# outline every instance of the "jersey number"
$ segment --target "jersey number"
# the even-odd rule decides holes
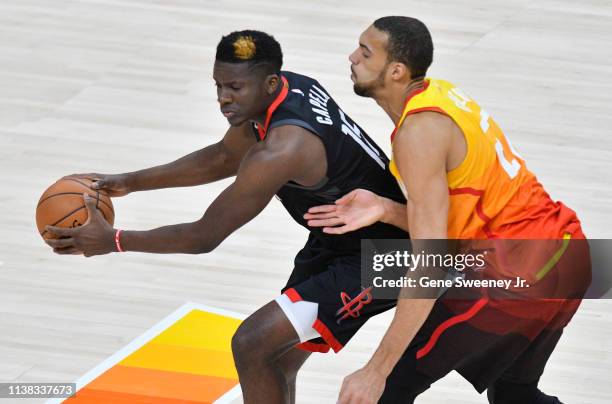
[[[340,108],[339,111],[342,123],[341,129],[344,134],[349,136],[355,140],[369,156],[373,158],[379,166],[383,169],[385,169],[385,164],[380,157],[379,151],[371,144],[368,141],[361,133],[360,129],[355,123],[351,123],[347,117]]]
[[[502,167],[511,179],[515,178],[519,173],[521,166],[514,156],[521,158],[510,142],[506,136],[506,141],[513,155],[510,161],[505,157],[503,145],[498,137],[495,140],[495,150]],[[448,93],[449,98],[454,102],[457,107],[467,112],[474,112],[466,105],[472,100],[459,89],[457,88],[453,88]],[[485,110],[481,109],[480,112],[480,127],[485,136],[490,126],[489,120],[490,116]]]
[[[521,157],[516,151],[507,137],[505,139],[509,147],[512,154],[511,160],[506,159],[503,146],[499,138],[495,138],[495,150],[501,165],[504,170],[512,180],[519,174],[521,166],[517,159],[513,156]],[[490,116],[485,110],[481,109],[480,114],[480,125],[483,133],[486,133],[490,126],[489,122]]]

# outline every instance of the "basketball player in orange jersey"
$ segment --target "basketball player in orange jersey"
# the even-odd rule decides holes
[[[397,126],[391,136],[393,155],[391,169],[407,195],[407,204],[403,205],[365,190],[355,190],[331,205],[312,208],[305,217],[311,226],[322,226],[327,234],[340,234],[377,221],[403,223],[413,239],[553,239],[560,248],[542,259],[559,267],[572,252],[573,260],[563,269],[572,273],[576,292],[565,296],[581,298],[590,281],[590,260],[583,242],[568,248],[568,239],[585,239],[575,213],[560,202],[553,202],[489,114],[462,91],[447,81],[425,78],[433,57],[433,45],[427,27],[417,19],[406,17],[384,17],[375,21],[359,38],[359,47],[349,56],[355,93],[373,98]],[[497,300],[485,295],[468,303],[445,301],[443,294],[439,299],[399,299],[393,320],[379,346],[367,365],[344,379],[338,403],[344,404],[410,403],[434,382],[452,370],[458,370],[481,394],[486,388],[489,402],[496,404],[520,404],[561,403],[557,398],[542,393],[537,387],[539,379],[564,327],[578,307],[579,299]],[[536,248],[543,244],[522,244]],[[541,256],[547,252],[531,251]]]
[[[358,188],[366,188],[399,202],[406,202],[388,167],[389,160],[367,135],[335,102],[320,83],[310,77],[282,70],[282,52],[277,40],[262,32],[249,30],[232,33],[222,38],[217,48],[213,75],[221,111],[231,125],[222,140],[171,163],[130,173],[114,175],[84,175],[96,181],[93,188],[107,190],[113,198],[137,191],[204,184],[232,176],[237,177],[212,203],[201,218],[193,222],[167,226],[147,231],[122,231],[111,227],[97,210],[93,199],[86,200],[90,221],[77,229],[50,228],[52,232],[65,238],[48,242],[60,254],[81,253],[88,256],[124,251],[201,254],[212,251],[228,236],[260,213],[275,195],[294,219],[309,230],[308,242],[295,258],[293,271],[281,294],[247,318],[241,325],[232,339],[232,349],[245,402],[272,404],[293,402],[295,398],[295,379],[298,370],[311,352],[339,351],[370,317],[395,306],[395,300],[372,299],[368,289],[362,290],[360,280],[360,238],[404,238],[408,235],[398,228],[380,222],[344,235],[327,235],[318,228],[308,228],[303,216],[310,207],[333,202],[346,193]]]

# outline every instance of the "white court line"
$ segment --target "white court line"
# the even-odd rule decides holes
[[[188,302],[160,321],[148,330],[124,347],[89,371],[75,382],[77,392],[83,387],[140,348],[165,330],[171,325],[191,311],[195,309],[226,316],[232,317],[243,320],[247,315],[223,309],[216,308],[198,303]],[[240,386],[237,385],[213,403],[218,404],[227,404],[234,400],[240,396]],[[59,404],[67,398],[53,398],[45,402],[45,404]]]
[[[216,400],[213,404],[230,404],[232,403],[241,396],[241,391],[239,383],[238,385],[237,385],[229,391],[224,394],[223,396]]]

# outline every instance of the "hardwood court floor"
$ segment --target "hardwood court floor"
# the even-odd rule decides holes
[[[53,180],[72,172],[122,172],[164,163],[219,139],[227,124],[218,111],[211,74],[214,50],[221,35],[235,29],[254,28],[270,32],[283,44],[286,69],[315,76],[347,111],[387,150],[391,124],[377,105],[352,93],[347,56],[355,48],[358,35],[378,16],[396,14],[418,16],[430,26],[437,49],[430,75],[453,81],[483,105],[499,123],[553,197],[563,201],[578,212],[588,237],[610,238],[612,223],[608,211],[612,197],[609,176],[612,165],[612,51],[612,4],[604,0],[514,0],[367,1],[335,2],[318,1],[80,0],[0,0],[0,381],[73,381],[188,300],[248,314],[277,295],[292,267],[292,257],[305,240],[305,231],[293,223],[275,199],[263,213],[207,256],[118,254],[91,258],[54,256],[35,233],[34,212],[39,195]],[[612,401],[612,302],[586,300],[552,356],[542,382],[544,390],[558,394],[567,403],[606,403]],[[143,229],[197,219],[228,181],[203,187],[136,194],[115,201],[118,228]],[[342,378],[366,362],[390,319],[389,315],[372,320],[340,355],[315,355],[299,374],[298,403],[334,403]],[[487,402],[453,373],[417,400],[421,404]]]

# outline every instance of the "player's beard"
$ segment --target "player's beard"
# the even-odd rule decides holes
[[[354,91],[356,95],[364,97],[369,97],[369,98],[373,97],[376,91],[380,89],[384,88],[384,77],[387,69],[387,65],[380,73],[377,78],[367,83],[357,83],[359,82],[354,83]]]

